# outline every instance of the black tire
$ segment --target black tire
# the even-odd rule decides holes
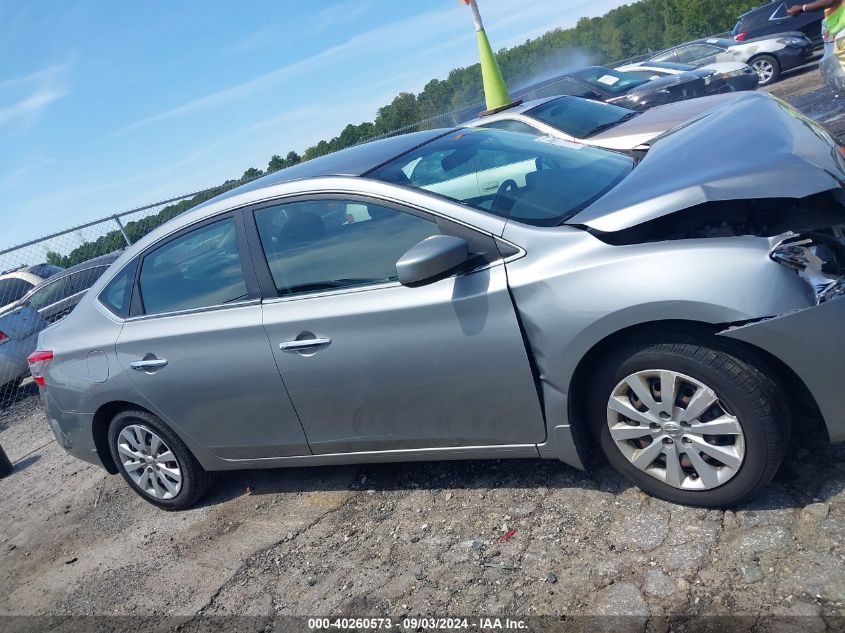
[[[112,457],[120,473],[133,490],[146,501],[160,508],[171,511],[187,509],[197,502],[209,489],[211,477],[202,467],[181,439],[166,423],[156,416],[146,411],[127,408],[116,415],[109,426],[108,441]],[[148,493],[136,484],[127,472],[118,450],[118,440],[120,432],[129,425],[142,425],[150,429],[161,437],[175,456],[182,475],[181,490],[171,499],[160,499]]]
[[[723,342],[712,337],[694,337],[680,333],[663,335],[658,343],[653,338],[642,338],[608,356],[598,371],[589,394],[588,412],[591,428],[610,464],[648,494],[673,503],[703,507],[733,507],[756,496],[775,474],[785,454],[790,432],[790,407],[775,376],[762,360],[748,350],[729,341]],[[699,381],[714,390],[722,404],[740,421],[745,444],[745,457],[733,477],[720,485],[706,490],[688,490],[674,487],[650,475],[633,465],[617,446],[610,434],[607,415],[608,400],[615,387],[626,377],[634,373],[649,370],[667,370],[677,372]]]
[[[779,79],[781,72],[781,68],[779,60],[773,56],[764,54],[756,57],[749,61],[749,64],[758,72],[758,76],[760,79],[759,86],[768,86],[775,82]],[[762,62],[771,65],[772,73],[769,79],[765,81],[760,76],[760,72],[755,65],[758,62]]]

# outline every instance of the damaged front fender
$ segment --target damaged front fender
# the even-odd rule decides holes
[[[831,442],[845,442],[845,389],[842,385],[842,378],[845,373],[845,297],[840,296],[816,306],[722,331],[719,335],[747,343],[769,353],[794,371],[812,396],[825,422]]]
[[[805,198],[825,192],[840,192],[845,181],[845,160],[838,145],[825,130],[784,102],[768,95],[748,92],[735,95],[732,101],[674,129],[652,143],[645,157],[623,181],[607,194],[568,220],[568,224],[580,226],[604,233],[618,232],[681,211],[714,202]]]

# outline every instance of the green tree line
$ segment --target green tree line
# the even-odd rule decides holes
[[[512,87],[523,84],[538,76],[569,67],[578,52],[585,54],[597,65],[665,48],[681,42],[730,30],[740,14],[760,4],[761,0],[640,0],[612,10],[600,17],[580,19],[573,28],[551,30],[537,38],[497,53],[497,58],[508,85]],[[272,155],[265,170],[250,167],[241,178],[166,207],[154,215],[126,225],[126,232],[133,242],[173,217],[241,183],[363,142],[444,114],[483,100],[483,90],[479,63],[452,70],[445,79],[431,79],[419,94],[403,92],[378,110],[374,121],[348,125],[334,138],[322,140],[305,150],[302,155],[290,150],[285,156]],[[118,231],[114,231],[94,241],[85,243],[68,254],[48,253],[48,262],[66,267],[115,250],[126,244]]]

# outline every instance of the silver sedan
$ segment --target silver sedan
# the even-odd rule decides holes
[[[353,148],[267,176],[181,215],[129,248],[64,321],[43,331],[30,364],[58,442],[74,455],[122,476],[145,500],[169,510],[194,504],[209,486],[208,471],[388,461],[535,457],[586,467],[597,452],[644,490],[673,502],[713,507],[737,504],[759,492],[779,467],[792,428],[800,433],[802,421],[789,419],[795,393],[820,411],[833,442],[845,440],[842,344],[845,156],[827,132],[773,97],[750,93],[663,136],[641,157],[511,132],[466,128],[420,132]]]

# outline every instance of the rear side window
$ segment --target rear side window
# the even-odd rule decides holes
[[[28,302],[30,306],[36,309],[40,309],[53,304],[66,298],[71,295],[73,291],[70,280],[70,276],[65,276],[57,280],[49,283],[38,289],[29,297]]]
[[[248,297],[237,241],[234,220],[229,218],[199,228],[182,235],[153,251],[144,258],[139,279],[139,288],[145,314],[157,314],[222,305],[243,300]]]
[[[99,299],[101,303],[117,316],[124,318],[128,317],[130,313],[131,298],[137,264],[137,259],[124,268],[106,287],[100,294]]]
[[[21,298],[31,290],[35,285],[22,279],[16,278],[7,278],[5,279],[0,279],[0,307],[16,301]]]

